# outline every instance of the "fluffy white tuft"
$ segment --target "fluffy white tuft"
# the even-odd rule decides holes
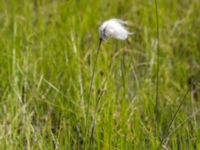
[[[129,24],[127,23],[129,22],[118,19],[110,19],[106,21],[102,23],[102,24],[99,29],[100,33],[100,39],[105,39],[109,37],[115,38],[120,40],[124,40],[127,39],[128,36],[132,34],[133,33],[131,33],[123,26]]]

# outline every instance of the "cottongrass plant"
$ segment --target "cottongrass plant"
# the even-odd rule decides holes
[[[102,42],[107,39],[109,38],[113,38],[119,40],[125,40],[129,37],[127,36],[134,34],[130,32],[129,32],[125,26],[126,25],[128,25],[128,22],[123,20],[119,19],[112,18],[112,19],[107,20],[102,23],[99,29],[99,45],[97,49],[94,65],[92,72],[92,77],[90,83],[89,92],[88,107],[87,112],[87,116],[89,116],[90,104],[90,100],[92,88],[94,77],[95,74],[98,57]],[[95,127],[95,123],[96,121],[94,116],[93,120],[91,132],[90,139],[89,149],[91,149],[92,148],[93,138]]]

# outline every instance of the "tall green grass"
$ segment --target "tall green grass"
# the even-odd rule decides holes
[[[106,1],[78,0],[28,0],[14,1],[1,0],[0,5],[0,135],[0,149],[89,149],[91,141],[91,131],[94,126],[91,149],[155,149],[163,147],[169,149],[200,149],[200,112],[199,100],[200,66],[200,2],[196,0],[169,0],[158,1],[159,41],[159,104],[158,123],[156,123],[155,111],[157,64],[157,38],[156,7],[154,1],[126,0]],[[111,39],[103,43],[98,58],[94,79],[91,90],[90,104],[88,100],[88,95],[95,58],[96,49],[98,45],[98,27],[101,22],[112,17],[120,18],[131,21],[130,31],[136,32],[127,41],[121,42]],[[188,88],[190,90],[182,104],[181,101]],[[174,115],[179,107],[181,102],[181,106],[174,119]],[[87,116],[87,109],[88,103],[90,108]],[[195,91],[199,97],[194,96]]]

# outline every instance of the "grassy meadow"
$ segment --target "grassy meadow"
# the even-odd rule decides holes
[[[156,6],[154,0],[37,0],[0,0],[0,149],[11,150],[25,149],[29,150],[44,149],[104,150],[111,149],[115,150],[164,149],[168,150],[175,149],[200,149],[200,0],[157,0],[158,25],[156,19]],[[125,41],[110,39],[103,42],[98,58],[91,94],[89,96],[90,83],[99,40],[99,24],[110,18],[118,18],[130,21],[128,29],[135,33]],[[157,68],[159,62],[158,102],[156,108],[156,96]],[[156,33],[159,26],[159,39]]]

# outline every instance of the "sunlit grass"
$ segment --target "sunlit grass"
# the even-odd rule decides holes
[[[171,120],[188,88],[191,89],[175,119],[169,131],[168,137],[162,145],[169,149],[200,149],[199,97],[200,69],[200,4],[199,0],[167,1],[158,1],[158,12],[160,38],[159,43],[160,50],[159,89],[159,121],[156,129],[156,119],[154,110],[156,93],[156,49],[157,45],[155,7],[154,1],[129,0],[125,1],[121,0],[114,1],[72,0],[67,1],[39,0],[10,1],[2,0],[0,4],[0,120],[0,149],[88,149],[90,141],[90,132],[95,118],[95,128],[92,149],[155,149],[159,147],[161,141],[165,136]],[[98,28],[101,22],[112,17],[120,18],[131,21],[130,30],[136,33],[123,43],[112,39],[103,43],[98,58],[91,94],[90,110],[87,117],[88,95],[94,61],[99,38]],[[125,62],[125,73],[123,78],[122,57]],[[155,135],[157,129],[159,137]],[[96,104],[98,100],[98,108]]]

